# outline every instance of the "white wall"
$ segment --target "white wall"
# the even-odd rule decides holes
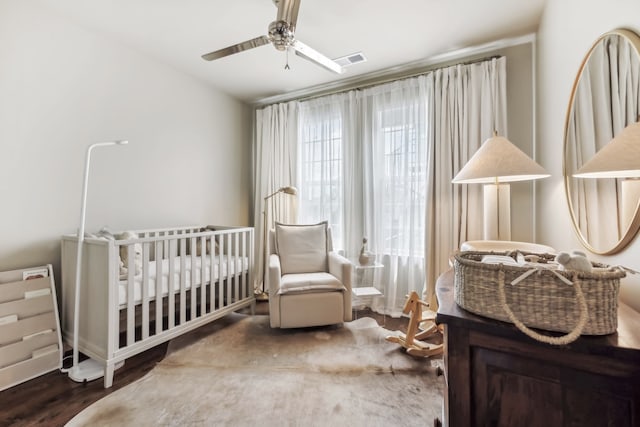
[[[562,166],[564,123],[572,86],[582,60],[591,46],[600,35],[616,28],[626,27],[640,33],[640,3],[636,0],[617,0],[605,2],[600,0],[552,0],[547,2],[538,36],[538,142],[540,163],[552,174],[551,178],[541,181],[538,187],[538,241],[552,246],[559,250],[581,248],[580,242],[574,233],[563,187]],[[609,264],[621,264],[640,271],[640,240],[636,240],[621,253],[607,257],[592,255],[593,259]],[[640,310],[640,277],[636,275],[624,279],[621,292],[623,301]]]
[[[534,143],[534,134],[533,130],[534,122],[534,86],[533,79],[534,51],[533,42],[511,47],[499,52],[507,57],[507,111],[508,139],[515,145],[531,157],[535,155],[533,147]],[[533,194],[534,183],[531,181],[511,182],[511,240],[529,242],[534,241],[535,230]]]
[[[98,148],[93,150],[87,210],[87,231],[96,231],[105,225],[117,230],[207,224],[247,225],[249,221],[250,183],[250,108],[192,78],[99,34],[91,32],[31,2],[16,0],[2,0],[0,7],[0,270],[50,263],[59,271],[60,235],[76,231],[79,223],[82,180],[86,147],[95,142],[117,139],[129,139],[129,146]]]

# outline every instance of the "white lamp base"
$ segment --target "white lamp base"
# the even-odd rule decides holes
[[[511,240],[510,205],[510,184],[486,184],[484,187],[484,240]]]
[[[105,366],[90,358],[78,363],[78,365],[69,369],[68,374],[70,379],[76,382],[89,382],[103,377]],[[120,368],[124,365],[124,360],[115,365],[116,370]]]

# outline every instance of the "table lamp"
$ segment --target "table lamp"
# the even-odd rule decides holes
[[[634,217],[640,195],[640,157],[640,120],[626,127],[577,171],[572,176],[578,178],[621,178],[621,192],[622,224],[628,225]]]
[[[550,176],[543,168],[507,139],[500,136],[494,131],[493,136],[485,141],[478,150],[458,173],[452,181],[457,184],[484,183],[484,240],[511,240],[510,210],[510,185],[505,183],[518,181],[533,180]]]

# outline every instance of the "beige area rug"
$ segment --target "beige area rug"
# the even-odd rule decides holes
[[[68,426],[375,426],[418,426],[433,425],[433,418],[441,416],[443,385],[443,377],[436,375],[435,368],[442,359],[417,359],[404,353],[399,346],[383,339],[392,332],[379,327],[372,318],[364,318],[339,326],[293,330],[270,329],[268,316],[250,316],[233,314],[171,341],[166,357],[144,377],[107,396],[86,409],[69,422]]]

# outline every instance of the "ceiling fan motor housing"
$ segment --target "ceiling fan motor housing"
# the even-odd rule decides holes
[[[281,21],[273,21],[269,26],[268,33],[271,40],[275,48],[281,51],[285,50],[294,40],[294,34],[291,30],[289,24],[285,21],[279,20]]]

